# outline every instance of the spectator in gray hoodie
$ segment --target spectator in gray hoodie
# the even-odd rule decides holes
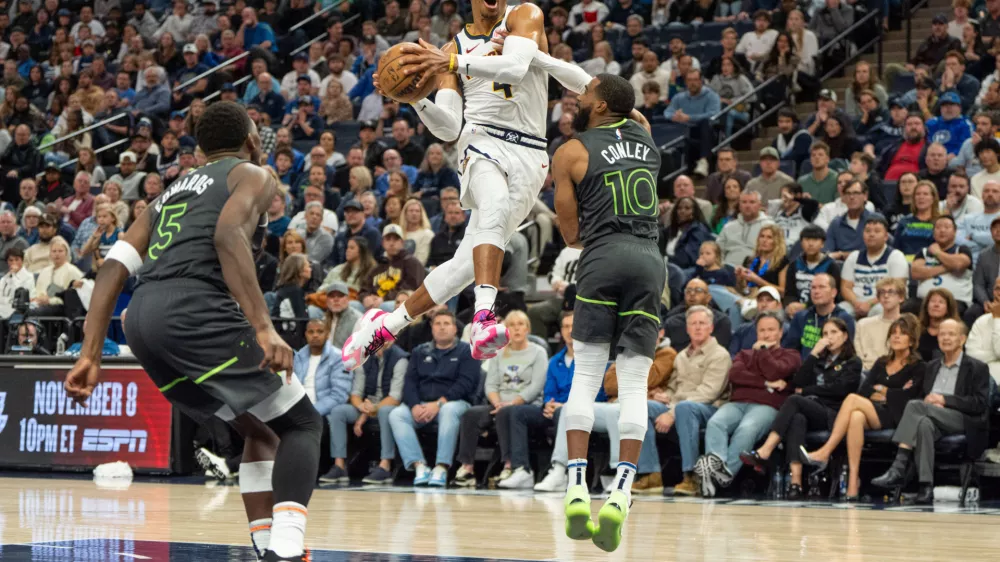
[[[709,87],[717,93],[723,106],[727,107],[744,96],[753,92],[754,87],[750,80],[745,76],[731,57],[723,57],[721,64],[721,72],[713,77],[709,83]],[[738,122],[741,126],[749,121],[749,108],[751,103],[755,101],[756,96],[752,96],[740,101],[734,108],[727,113],[725,133],[726,137],[731,136]]]
[[[761,211],[762,202],[760,193],[755,191],[745,191],[740,197],[739,205],[740,211],[736,219],[729,221],[722,230],[717,241],[723,252],[723,262],[733,266],[742,266],[745,260],[753,254],[758,236],[762,227],[767,224],[773,224],[773,220]]]
[[[524,312],[516,310],[509,313],[503,321],[512,339],[506,349],[486,364],[485,392],[487,403],[471,407],[462,417],[457,460],[462,463],[454,482],[458,486],[475,486],[474,463],[478,438],[484,430],[495,424],[502,457],[510,466],[510,435],[509,430],[511,406],[522,404],[541,404],[548,365],[548,357],[545,349],[527,339],[531,331],[529,318]]]

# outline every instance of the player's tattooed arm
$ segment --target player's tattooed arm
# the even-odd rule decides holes
[[[266,212],[277,191],[277,183],[275,175],[255,165],[243,164],[233,169],[228,178],[231,194],[220,214],[216,226],[214,240],[225,283],[255,331],[258,341],[265,353],[265,358],[262,367],[269,366],[275,371],[285,370],[291,376],[292,352],[276,332],[271,321],[269,312],[256,276],[256,268],[252,250],[252,239],[261,215]]]
[[[100,364],[105,336],[117,301],[126,281],[130,275],[127,266],[110,254],[98,271],[84,328],[84,339],[79,358],[74,366],[67,375],[64,386],[69,396],[81,403],[87,400],[99,380],[100,372]],[[136,220],[125,234],[121,236],[119,244],[126,243],[134,249],[140,259],[145,257],[149,244],[154,206],[150,205]]]
[[[559,148],[553,157],[552,172],[555,188],[554,200],[559,229],[567,245],[573,247],[580,247],[579,230],[578,203],[574,188],[583,178],[586,173],[589,162],[589,155],[582,143],[577,140],[571,140]]]

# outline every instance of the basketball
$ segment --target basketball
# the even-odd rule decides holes
[[[403,42],[392,47],[382,55],[377,69],[380,89],[389,97],[401,103],[413,103],[425,98],[435,88],[436,82],[430,79],[422,88],[417,88],[417,83],[421,77],[419,73],[408,76],[404,74],[401,59],[406,55],[401,51],[403,46],[409,45],[418,46],[414,43]]]

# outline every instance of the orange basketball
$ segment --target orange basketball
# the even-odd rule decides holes
[[[385,95],[401,103],[413,103],[425,98],[435,87],[437,81],[430,79],[421,89],[416,86],[421,77],[421,73],[409,75],[404,75],[401,60],[405,55],[400,50],[405,45],[418,46],[414,43],[403,42],[392,47],[384,53],[380,59],[377,71],[378,73],[379,85]]]

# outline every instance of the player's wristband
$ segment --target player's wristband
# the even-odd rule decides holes
[[[143,261],[137,250],[128,242],[122,240],[118,240],[111,248],[104,259],[109,260],[115,260],[125,266],[130,276],[134,275],[142,265]]]
[[[456,70],[457,66],[457,55],[453,53],[450,55],[449,62],[448,72],[453,72]]]

